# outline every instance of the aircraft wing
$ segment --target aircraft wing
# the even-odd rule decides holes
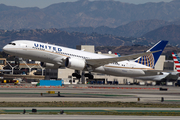
[[[88,59],[86,60],[87,64],[92,65],[90,66],[97,67],[102,66],[106,64],[117,62],[125,60],[131,60],[138,57],[143,56],[144,56],[148,55],[152,53],[159,52],[159,49],[158,51],[154,51],[150,52],[151,51],[143,53],[135,54],[124,56],[111,58],[97,59]]]

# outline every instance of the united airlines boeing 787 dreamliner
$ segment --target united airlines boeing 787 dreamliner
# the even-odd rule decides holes
[[[41,65],[45,67],[57,68],[66,67],[71,69],[78,70],[89,71],[89,73],[93,72],[97,72],[110,75],[119,76],[124,76],[142,79],[145,80],[153,80],[158,81],[165,77],[166,76],[170,74],[161,72],[163,73],[158,72],[153,69],[157,61],[168,41],[161,41],[159,42],[146,52],[144,53],[130,55],[118,57],[111,57],[103,55],[97,54],[69,48],[45,43],[27,40],[15,40],[17,41],[13,41],[5,46],[4,46],[3,50],[7,53],[15,56],[41,61]],[[89,74],[89,78],[93,78],[91,74]],[[138,58],[134,60],[133,61],[134,58]]]

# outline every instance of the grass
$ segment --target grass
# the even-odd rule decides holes
[[[72,115],[128,115],[139,116],[143,116],[141,115],[146,116],[180,116],[180,113],[170,112],[150,112],[152,113],[146,112],[89,112],[85,113],[84,111],[84,113],[80,112],[76,112],[72,113],[67,113],[65,114]]]
[[[142,107],[144,108],[148,107],[149,108],[180,108],[180,104],[178,103],[169,104],[153,103],[147,103],[129,102],[60,102],[62,101],[58,102],[54,101],[55,102],[0,102],[0,107]],[[64,110],[65,114],[72,115],[125,115],[144,116],[180,116],[180,111],[178,110],[164,110],[166,111],[160,110]],[[31,114],[54,114],[60,114],[60,110],[37,110],[37,113],[32,113],[31,110],[26,110],[26,113]],[[23,108],[22,109],[22,110],[2,110],[1,109],[0,114],[21,114],[23,113]]]
[[[144,107],[161,108],[180,108],[180,104],[174,103],[169,104],[157,103],[146,103],[130,102],[71,102],[55,101],[53,102],[0,102],[0,107],[142,107],[146,108]]]
[[[112,111],[96,112],[98,111],[94,112],[75,112],[77,111],[72,112],[64,111],[64,114],[69,115],[125,115],[140,116],[180,116],[180,112],[156,112],[158,111],[152,112],[145,112],[147,111],[141,112],[120,112]],[[30,114],[43,115],[41,114],[48,115],[56,115],[61,113],[59,112],[40,112],[34,113],[30,112],[26,112],[26,114]],[[23,111],[19,112],[0,112],[0,114],[23,114]]]
[[[180,112],[66,112],[67,115],[125,115],[140,116],[180,116]]]

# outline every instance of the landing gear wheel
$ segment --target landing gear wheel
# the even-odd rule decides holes
[[[77,78],[78,79],[82,78],[80,77],[82,76],[77,73],[72,73],[72,76]]]
[[[77,75],[76,78],[79,79],[81,78],[81,75]]]
[[[87,73],[83,76],[90,78],[88,79],[94,79],[94,76],[92,74]]]
[[[92,79],[94,79],[94,77],[95,76],[91,75],[87,78]]]

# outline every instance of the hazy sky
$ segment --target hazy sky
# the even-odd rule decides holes
[[[6,5],[14,6],[23,7],[36,7],[43,8],[55,3],[66,2],[73,2],[78,0],[0,0],[0,4],[2,3]],[[115,1],[119,1],[129,3],[140,4],[148,2],[162,2],[160,1],[169,2],[173,0],[113,0]]]

